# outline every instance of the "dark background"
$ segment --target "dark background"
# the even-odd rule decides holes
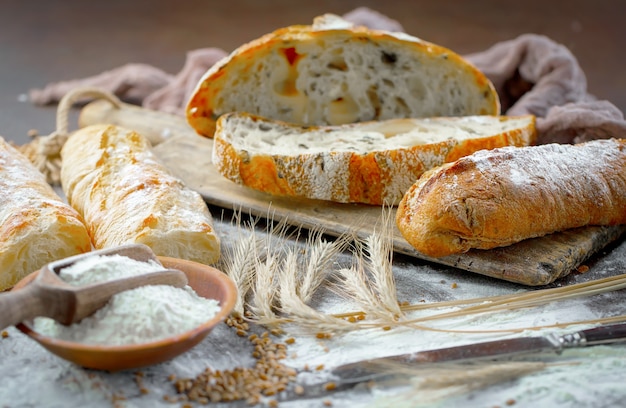
[[[615,0],[575,1],[528,0],[522,1],[498,0],[379,1],[353,0],[336,1],[320,0],[301,2],[285,0],[233,0],[219,1],[185,0],[117,0],[97,1],[75,0],[0,0],[0,135],[20,143],[26,142],[28,129],[36,129],[45,135],[55,129],[54,107],[40,108],[19,100],[32,88],[41,87],[50,82],[91,76],[130,62],[149,63],[174,74],[182,68],[187,50],[212,46],[230,51],[241,44],[280,27],[296,24],[309,24],[315,16],[328,12],[342,14],[360,6],[367,6],[399,21],[408,33],[449,48],[461,54],[483,50],[499,41],[511,39],[528,32],[543,34],[568,47],[577,57],[587,76],[589,91],[599,98],[610,100],[624,112],[626,103],[626,1]]]

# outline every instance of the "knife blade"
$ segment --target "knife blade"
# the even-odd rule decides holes
[[[365,360],[338,366],[331,370],[329,379],[323,382],[304,385],[304,391],[301,396],[311,397],[324,395],[330,392],[342,391],[373,380],[382,380],[393,376],[388,369],[393,364],[424,365],[446,363],[465,363],[483,360],[499,360],[547,352],[561,353],[564,349],[626,342],[626,323],[600,326],[563,335],[551,334],[543,336],[513,338],[409,353]]]
[[[544,336],[514,338],[422,351],[411,353],[365,360],[339,366],[333,369],[330,373],[341,383],[357,383],[367,381],[372,379],[381,372],[381,366],[388,366],[392,363],[413,364],[427,364],[449,362],[464,362],[488,359],[496,360],[549,351],[559,353],[568,348],[584,347],[602,344],[612,344],[626,341],[626,323],[606,325],[562,335],[551,334]]]

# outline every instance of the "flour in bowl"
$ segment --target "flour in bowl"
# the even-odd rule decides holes
[[[218,300],[206,299],[199,296],[188,286],[181,288],[165,285],[149,285],[115,294],[106,305],[91,316],[69,326],[65,326],[49,318],[39,317],[34,320],[34,330],[43,335],[64,340],[87,344],[118,345],[136,344],[154,341],[181,334],[197,327],[209,320],[220,310]],[[89,257],[61,270],[59,274],[64,281],[74,285],[83,285],[111,280],[165,269],[157,262],[143,262],[119,255]]]

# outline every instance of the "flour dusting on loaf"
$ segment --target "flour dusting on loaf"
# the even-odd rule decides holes
[[[552,144],[519,148],[507,147],[486,151],[480,151],[427,172],[404,196],[397,210],[397,224],[404,237],[420,252],[435,257],[464,252],[472,248],[487,249],[508,245],[530,238],[537,237],[563,230],[591,225],[613,225],[626,223],[626,139],[610,139],[593,141],[577,145]]]
[[[496,116],[445,117],[414,119],[394,119],[334,126],[306,127],[243,113],[225,114],[218,120],[212,159],[217,170],[230,180],[267,193],[347,203],[384,204],[397,204],[408,189],[424,171],[479,150],[511,145],[524,146],[534,143],[536,135],[533,116],[508,117]]]
[[[0,291],[10,288],[28,274],[37,270],[48,263],[91,250],[91,242],[81,216],[61,199],[46,181],[44,176],[31,164],[29,160],[0,137]]]
[[[198,193],[188,188],[155,158],[148,140],[135,132],[114,126],[95,125],[78,130],[72,135],[63,147],[61,176],[62,186],[70,204],[82,213],[96,248],[100,249],[131,243],[142,243],[147,245],[158,255],[186,259],[207,264],[216,263],[220,254],[220,242],[213,228],[213,221],[206,204]]]
[[[325,16],[312,26],[294,26],[281,29],[243,45],[209,69],[199,82],[187,106],[187,118],[190,125],[201,135],[212,137],[215,129],[215,122],[220,115],[230,112],[245,112],[302,125],[332,125],[397,118],[447,116],[498,115],[500,107],[498,96],[491,82],[476,68],[457,54],[448,49],[405,34],[393,33],[354,26],[338,17]]]

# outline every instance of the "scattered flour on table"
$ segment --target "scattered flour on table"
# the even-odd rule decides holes
[[[221,309],[216,299],[206,299],[199,296],[188,286],[181,288],[165,285],[150,285],[122,292],[113,296],[107,305],[92,315],[73,325],[65,326],[49,318],[39,317],[34,320],[34,330],[43,335],[64,340],[90,344],[119,345],[137,344],[158,340],[183,333],[194,328],[211,319]],[[111,280],[164,269],[161,265],[154,261],[144,262],[117,255],[89,257],[61,270],[59,275],[65,281],[73,285],[83,285]]]

